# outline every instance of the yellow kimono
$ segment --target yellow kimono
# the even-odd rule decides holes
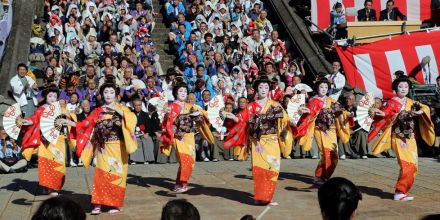
[[[33,122],[33,125],[26,129],[25,136],[22,143],[27,146],[34,144],[38,147],[27,147],[22,153],[25,159],[29,161],[33,153],[37,153],[38,157],[38,169],[39,185],[52,190],[60,190],[64,184],[66,171],[66,138],[67,140],[67,144],[69,148],[74,148],[75,142],[69,139],[64,134],[60,134],[55,145],[41,139],[40,126],[40,120],[46,106],[40,106],[34,113],[34,115],[26,119]],[[63,108],[62,112],[71,118],[75,119],[76,115]]]
[[[114,207],[122,207],[124,201],[128,169],[128,154],[135,152],[137,148],[137,142],[134,134],[137,121],[136,115],[128,108],[117,103],[116,108],[123,110],[123,117],[116,113],[111,114],[107,113],[100,107],[95,109],[85,120],[76,123],[77,149],[77,154],[79,154],[86,168],[89,167],[96,148],[97,151],[97,161],[93,183],[92,198],[92,204],[109,206]]]
[[[260,106],[257,102],[250,103],[244,111],[235,126],[231,129],[225,142],[225,147],[229,148],[232,146],[239,146],[246,142],[249,137],[252,151],[252,169],[254,184],[254,200],[260,202],[266,203],[271,202],[276,188],[276,183],[279,175],[281,155],[280,146],[286,146],[286,138],[289,131],[289,120],[287,115],[278,102],[269,99],[264,107]]]
[[[195,164],[196,150],[195,145],[194,132],[190,131],[185,133],[180,132],[176,125],[185,125],[191,127],[193,126],[193,121],[189,121],[183,122],[184,119],[178,116],[188,115],[193,111],[197,111],[201,112],[201,120],[196,123],[197,129],[201,134],[209,143],[214,144],[214,138],[209,128],[209,124],[207,118],[207,113],[199,107],[191,104],[185,103],[183,108],[175,102],[169,105],[170,110],[162,126],[164,130],[161,137],[162,141],[161,151],[168,156],[171,151],[171,147],[176,148],[176,155],[180,164],[176,180],[176,185],[187,184],[190,178]]]
[[[415,101],[406,97],[406,104],[401,103],[398,99],[392,98],[386,105],[382,111],[385,113],[384,118],[375,122],[375,129],[370,132],[369,139],[370,140],[379,133],[382,128],[383,132],[382,134],[374,143],[372,147],[373,154],[378,154],[391,148],[396,154],[397,159],[400,166],[400,175],[395,187],[396,189],[396,193],[401,193],[406,194],[411,188],[414,182],[417,171],[418,156],[417,153],[417,143],[414,131],[409,138],[404,138],[396,134],[393,129],[393,125],[396,124],[398,115],[403,111],[410,111]],[[414,121],[419,125],[414,127],[419,129],[418,132],[423,140],[431,147],[435,139],[434,126],[430,118],[430,110],[428,106],[420,104],[421,109],[424,113]]]
[[[348,123],[349,121],[347,112],[343,112],[341,118],[336,118],[334,124],[332,125],[325,131],[317,127],[316,120],[321,110],[325,108],[328,109],[337,101],[327,96],[324,102],[320,97],[314,97],[309,100],[307,106],[310,110],[310,113],[304,115],[300,122],[299,126],[297,128],[296,127],[300,145],[307,151],[311,149],[313,140],[314,138],[319,149],[321,158],[315,172],[315,176],[324,180],[329,179],[335,170],[338,160],[338,155],[337,151],[338,147],[338,143],[337,138],[339,137],[343,143],[348,143],[350,136],[350,132]]]

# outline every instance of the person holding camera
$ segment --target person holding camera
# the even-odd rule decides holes
[[[3,127],[0,127],[0,143],[1,147],[0,154],[0,172],[7,173],[24,172],[28,171],[27,170],[26,166],[27,164],[26,160],[21,157],[21,148],[16,144],[14,139],[9,138],[9,137]]]

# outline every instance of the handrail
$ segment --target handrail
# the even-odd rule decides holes
[[[296,9],[288,4],[288,0],[267,0],[272,6],[286,30],[290,38],[293,42],[303,58],[305,59],[307,65],[314,75],[320,72],[331,72],[331,67],[330,63],[326,60],[322,52],[312,39],[309,29],[305,24],[302,18],[296,13]]]

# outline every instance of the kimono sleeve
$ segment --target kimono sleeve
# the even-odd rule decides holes
[[[234,124],[231,129],[229,129],[227,137],[225,139],[224,146],[226,149],[230,149],[231,147],[238,146],[243,146],[247,144],[247,140],[248,136],[247,131],[248,120],[250,119],[250,115],[252,110],[252,106],[248,105],[244,110],[237,115],[238,120],[239,121]]]
[[[420,134],[422,138],[428,145],[429,146],[433,146],[435,141],[435,136],[434,125],[431,119],[430,114],[430,108],[423,104],[419,104],[421,105],[421,109],[424,113],[419,117],[418,121],[420,132]]]
[[[127,107],[120,105],[119,106],[120,108],[123,112],[122,128],[124,139],[126,150],[128,154],[134,153],[137,149],[137,143],[135,134],[135,130],[137,122],[137,118],[135,114]]]
[[[344,144],[348,143],[348,142],[350,138],[350,126],[349,112],[345,111],[343,111],[341,117],[338,117],[336,120],[336,131],[337,135],[342,142]]]
[[[207,112],[198,106],[194,105],[193,104],[193,108],[197,109],[196,110],[201,112],[203,116],[203,121],[199,123],[197,123],[197,127],[199,131],[203,138],[209,142],[210,144],[214,144],[214,138],[212,133],[210,129],[210,124],[208,120]]]
[[[283,157],[287,157],[290,155],[291,151],[291,147],[293,143],[293,136],[292,131],[290,128],[289,122],[289,118],[288,114],[284,111],[283,114],[283,118],[279,119],[278,124],[278,138],[281,150]]]
[[[76,139],[76,152],[77,156],[81,158],[84,163],[85,168],[88,168],[93,157],[94,149],[91,143],[91,139],[93,131],[99,116],[99,113],[102,112],[102,108],[97,108],[83,120],[79,122],[75,122],[75,128],[72,128],[70,134],[72,138]]]

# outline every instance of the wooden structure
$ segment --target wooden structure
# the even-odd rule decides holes
[[[348,39],[358,38],[377,35],[383,35],[407,31],[412,31],[421,29],[422,21],[369,21],[367,22],[347,22]],[[386,38],[386,36],[377,36],[379,37],[374,37],[366,39],[356,40],[356,43],[367,43],[372,42]]]

